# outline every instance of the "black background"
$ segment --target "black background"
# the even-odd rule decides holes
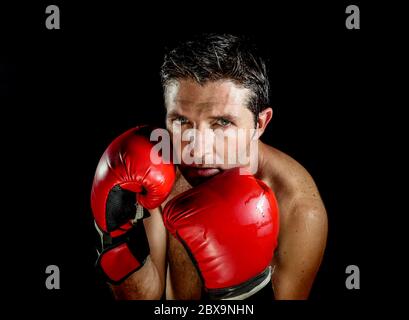
[[[19,245],[11,250],[16,263],[11,263],[14,280],[23,280],[12,288],[15,298],[24,297],[27,290],[33,289],[35,299],[46,301],[84,301],[109,299],[109,295],[95,279],[93,266],[96,256],[94,246],[94,233],[89,197],[94,170],[101,154],[112,139],[125,130],[140,123],[162,124],[164,116],[159,70],[166,46],[200,32],[229,32],[251,36],[268,59],[272,89],[273,120],[263,139],[298,160],[314,177],[326,206],[329,218],[329,233],[327,249],[311,295],[313,305],[332,301],[359,302],[379,296],[379,282],[374,260],[384,249],[384,243],[374,238],[375,223],[382,210],[374,192],[379,176],[373,174],[382,139],[379,130],[379,111],[383,107],[378,96],[381,50],[380,39],[388,38],[377,23],[373,8],[361,5],[361,30],[345,29],[346,5],[310,4],[265,5],[260,2],[244,3],[194,2],[163,5],[158,3],[147,8],[137,4],[114,2],[102,4],[98,2],[80,3],[55,1],[51,3],[16,5],[2,8],[1,94],[4,149],[5,171],[17,177],[7,184],[13,209],[6,217],[18,231],[11,239]],[[61,273],[61,290],[48,291],[45,287],[45,267],[51,264],[59,265]],[[61,30],[46,30],[44,23],[47,4],[58,4],[61,12]],[[359,265],[361,272],[361,290],[345,289],[345,268],[351,264]],[[12,130],[5,125],[13,123]]]

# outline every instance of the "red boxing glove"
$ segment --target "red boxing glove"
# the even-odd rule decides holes
[[[226,171],[183,193],[174,198],[165,206],[163,216],[165,225],[171,234],[181,241],[192,257],[204,284],[206,292],[210,299],[236,299],[245,298],[253,294],[270,282],[271,274],[271,269],[270,265],[277,242],[279,223],[278,207],[274,194],[271,189],[251,175],[241,175],[239,168]]]
[[[102,156],[96,170],[91,193],[91,205],[97,229],[101,235],[102,249],[96,264],[107,277],[108,281],[112,283],[120,283],[143,265],[149,253],[149,246],[142,219],[149,215],[141,208],[152,209],[158,207],[168,196],[171,191],[175,178],[175,168],[173,163],[161,161],[160,156],[157,152],[151,152],[154,145],[150,140],[150,135],[152,128],[145,126],[131,129],[119,136],[111,143]],[[157,159],[151,159],[152,155]]]

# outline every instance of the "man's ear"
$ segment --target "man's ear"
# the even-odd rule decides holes
[[[259,114],[257,122],[258,130],[258,137],[262,137],[261,136],[264,132],[268,124],[271,120],[273,115],[273,109],[270,107],[268,107],[261,111]]]

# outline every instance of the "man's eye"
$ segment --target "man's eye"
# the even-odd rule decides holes
[[[173,120],[183,125],[184,124],[188,123],[188,121],[185,117],[181,116],[177,117]]]
[[[217,124],[224,127],[229,126],[231,123],[232,122],[228,120],[223,118],[221,118],[217,120]]]

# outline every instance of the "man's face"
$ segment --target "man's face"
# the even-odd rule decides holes
[[[235,167],[244,167],[249,165],[250,147],[251,142],[258,136],[254,130],[254,115],[247,107],[250,91],[227,80],[211,82],[201,85],[192,80],[181,80],[168,86],[165,93],[165,99],[167,111],[167,128],[171,134],[173,145],[181,172],[189,183],[195,185],[224,170]]]

